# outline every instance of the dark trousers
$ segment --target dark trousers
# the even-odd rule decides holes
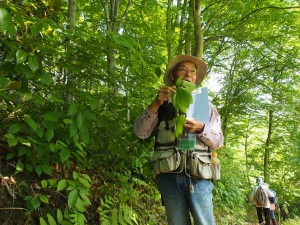
[[[263,219],[263,213],[264,215],[265,221],[265,225],[270,225],[270,208],[256,207],[257,211],[257,213],[258,219],[260,224],[263,224],[264,220]]]

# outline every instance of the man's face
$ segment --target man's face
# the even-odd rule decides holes
[[[181,62],[175,67],[171,74],[171,79],[175,81],[174,82],[180,77],[184,78],[182,79],[184,80],[195,84],[197,76],[197,69],[195,64],[191,62]]]

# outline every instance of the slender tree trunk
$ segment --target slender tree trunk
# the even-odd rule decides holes
[[[128,11],[131,5],[132,0],[128,0],[127,5],[125,10],[121,16],[119,16],[119,7],[120,1],[118,0],[110,0],[109,2],[105,0],[102,0],[102,4],[104,11],[106,19],[106,22],[107,32],[119,33],[128,14]],[[112,75],[116,74],[116,50],[114,46],[112,45],[108,45],[107,48],[107,64],[108,62],[107,70],[108,74]]]
[[[179,35],[179,41],[177,49],[178,54],[182,54],[183,52],[185,40],[184,39],[185,23],[185,19],[187,16],[187,0],[184,0],[184,3],[181,5],[182,4],[178,3],[178,7],[179,8],[181,13],[180,12],[181,17],[180,15],[179,30],[180,28]]]
[[[68,29],[69,29],[71,33],[75,33],[76,23],[76,0],[69,0],[68,3]],[[73,97],[72,93],[70,93],[73,88],[74,90],[74,75],[65,69],[64,70],[65,82],[67,83],[68,89],[66,93],[66,107],[73,102]],[[69,56],[73,55],[70,48],[68,47],[70,42],[71,41],[67,40],[66,43],[67,44],[66,51]]]
[[[166,29],[167,43],[168,59],[168,61],[169,63],[173,56],[173,53],[171,41],[173,32],[172,31],[172,10],[173,2],[172,0],[168,0],[167,15]]]
[[[194,32],[193,27],[194,14],[193,16],[194,10],[194,0],[191,0],[189,3],[189,12],[188,21],[186,29],[186,38],[185,53],[188,54],[192,54],[193,40],[193,36]]]
[[[194,55],[195,56],[202,59],[203,53],[203,34],[201,24],[201,8],[202,0],[195,0],[194,13],[194,40],[195,44]]]
[[[68,9],[68,29],[73,33],[75,32],[76,22],[76,0],[69,0]]]
[[[269,180],[269,175],[268,170],[269,166],[270,150],[270,143],[273,130],[273,112],[271,109],[269,112],[269,118],[268,133],[266,141],[265,151],[264,156],[264,179],[267,183]]]
[[[248,182],[249,186],[251,183],[249,175],[249,170],[248,155],[248,141],[250,130],[249,132],[250,122],[250,113],[249,116],[247,123],[247,126],[245,134],[245,141],[244,145],[245,155],[245,170],[247,174]]]

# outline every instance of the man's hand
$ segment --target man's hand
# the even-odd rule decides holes
[[[149,111],[153,112],[151,113],[156,113],[159,107],[160,106],[166,101],[167,101],[171,94],[176,92],[176,87],[174,86],[172,87],[164,86],[160,88],[157,95],[155,99],[149,106]]]
[[[156,102],[159,106],[163,104],[164,102],[168,100],[168,99],[172,93],[175,93],[176,89],[176,87],[175,86],[171,87],[164,86],[159,89],[161,90],[159,90],[155,100]]]
[[[186,122],[184,125],[185,130],[192,133],[200,133],[204,130],[205,124],[201,121],[199,121],[193,118],[188,118],[187,117]]]

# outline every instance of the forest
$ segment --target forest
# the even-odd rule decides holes
[[[157,188],[150,158],[153,153],[153,138],[141,140],[133,133],[133,123],[155,97],[159,88],[163,85],[163,75],[169,61],[177,54],[189,54],[203,59],[208,65],[207,77],[201,85],[209,88],[209,99],[216,106],[221,117],[225,144],[217,153],[221,162],[221,179],[214,182],[213,196],[214,214],[218,225],[248,225],[257,223],[255,204],[248,201],[249,194],[259,175],[278,195],[280,205],[288,201],[290,213],[290,221],[281,221],[283,225],[295,225],[300,223],[300,58],[300,3],[296,0],[87,0],[1,0],[0,6],[0,225],[57,225],[118,225],[167,225],[166,217]],[[283,220],[278,210],[277,218]]]

